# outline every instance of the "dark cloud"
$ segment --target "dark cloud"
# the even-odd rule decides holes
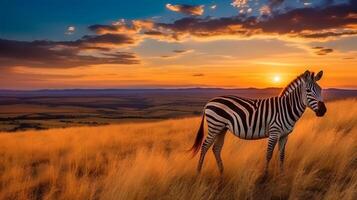
[[[145,31],[151,30],[154,25],[154,22],[150,20],[137,20],[127,21],[123,19],[113,23],[110,25],[105,25],[97,24],[89,26],[88,29],[96,33],[97,34],[106,34],[108,33],[113,34],[117,34],[134,35],[142,32],[142,30],[147,30]]]
[[[82,37],[82,39],[76,41],[73,43],[90,44],[113,44],[117,45],[130,44],[134,44],[135,42],[135,40],[131,37],[127,35],[121,34],[105,34],[101,35],[89,35]]]
[[[162,58],[176,58],[183,55],[184,54],[189,53],[187,52],[192,52],[193,50],[178,49],[176,50],[171,51],[175,54],[171,55],[165,55],[159,56]]]
[[[101,34],[120,34],[129,35],[132,37],[145,36],[154,38],[158,38],[169,39],[169,38],[174,39],[174,33],[164,33],[163,30],[158,29],[155,23],[155,22],[148,20],[134,20],[130,21],[120,20],[119,22],[115,22],[110,25],[103,25],[97,24],[89,26],[88,29],[100,35]]]
[[[106,25],[94,24],[96,25],[92,25],[88,27],[88,29],[94,32],[99,33],[103,30],[113,31],[117,31],[118,28],[116,26],[110,25]]]
[[[151,31],[145,31],[144,34],[154,36],[161,36],[165,34],[159,31],[149,30]]]
[[[325,48],[320,46],[315,46],[317,47],[312,47],[312,49],[314,49],[316,54],[319,55],[326,55],[333,52],[333,49],[329,48]]]
[[[333,52],[333,49],[324,49],[320,50],[317,52],[315,53],[318,55],[326,55]]]
[[[329,6],[333,4],[334,2],[334,0],[322,0],[322,5],[325,6]]]
[[[285,0],[269,0],[268,3],[269,1],[269,6],[273,8],[276,7],[280,6],[284,1]]]
[[[241,26],[245,22],[239,17],[228,17],[224,18],[213,19],[209,18],[183,18],[176,21],[170,24],[164,23],[158,23],[157,26],[167,29],[173,32],[176,36],[176,37],[181,35],[188,34],[200,37],[204,37],[220,35],[224,35],[231,34],[229,35],[239,34],[244,35],[248,34],[249,30],[237,28],[233,26]]]
[[[357,9],[348,4],[344,4],[342,5],[336,5],[327,7],[322,9],[318,8],[300,8],[289,11],[285,13],[279,14],[273,16],[267,20],[260,21],[256,23],[244,25],[248,28],[260,28],[265,32],[282,33],[280,34],[291,33],[300,33],[304,31],[320,31],[326,29],[331,29],[342,28],[352,24],[357,24],[357,15],[356,17]]]
[[[345,4],[333,5],[321,8],[316,7],[312,8],[299,8],[288,11],[284,13],[273,13],[270,17],[261,18],[252,16],[248,17],[242,15],[230,17],[216,18],[197,18],[189,17],[178,20],[172,23],[159,23],[156,25],[173,32],[178,36],[187,34],[202,37],[206,37],[220,35],[234,35],[249,36],[255,34],[274,34],[287,35],[295,37],[314,38],[320,38],[347,35],[356,35],[357,13],[357,7],[351,3],[349,4]]]
[[[180,49],[176,50],[173,50],[174,53],[180,54],[188,52],[190,50],[183,50],[185,49],[179,50]]]
[[[184,4],[178,5],[166,4],[166,8],[172,11],[182,13],[188,15],[194,15],[199,16],[203,14],[204,12],[204,6],[202,5],[188,5]]]
[[[197,74],[192,74],[192,76],[197,77],[201,77],[206,76],[202,73],[195,73]]]
[[[172,58],[174,56],[170,55],[163,55],[159,57],[163,58]]]
[[[318,38],[322,38],[335,37],[342,36],[353,35],[357,35],[357,31],[349,30],[345,30],[347,31],[334,32],[330,31],[324,32],[306,33],[304,33],[300,34],[301,37],[308,38],[313,38],[311,39]]]
[[[44,67],[72,67],[97,64],[135,64],[139,62],[135,54],[126,52],[119,52],[109,53],[112,49],[108,47],[98,46],[99,45],[119,45],[132,44],[134,40],[123,35],[115,35],[105,34],[107,35],[87,36],[75,41],[61,41],[57,42],[51,41],[20,41],[0,39],[0,66],[21,66]],[[85,50],[95,50],[97,54],[90,54],[85,52]]]
[[[167,41],[168,40],[178,40],[178,39],[175,33],[166,33],[162,31],[154,30],[146,30],[148,31],[144,31],[143,34],[144,36],[155,39]]]
[[[134,20],[130,22],[121,21],[108,25],[93,25],[88,28],[98,34],[111,33],[115,34],[122,33],[136,35],[169,40],[180,40],[186,37],[192,36],[204,38],[204,37],[221,36],[230,35],[228,36],[248,37],[254,35],[285,35],[289,37],[295,37],[311,39],[320,39],[350,35],[357,35],[357,5],[352,0],[348,3],[342,4],[331,4],[323,3],[326,6],[297,8],[286,11],[277,11],[272,13],[268,16],[249,16],[242,14],[237,16],[216,18],[208,17],[187,17],[179,19],[171,23],[163,23],[141,20]],[[271,6],[278,6],[285,2],[282,0],[269,0]]]
[[[88,46],[84,48],[88,50],[94,50],[105,51],[109,51],[112,49],[108,47],[93,46]]]

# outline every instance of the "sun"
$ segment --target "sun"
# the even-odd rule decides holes
[[[273,82],[276,83],[280,83],[281,81],[281,76],[279,75],[275,75],[273,78]]]

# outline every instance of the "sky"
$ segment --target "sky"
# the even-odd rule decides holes
[[[319,84],[325,88],[357,88],[357,1],[349,0],[207,0],[109,0],[80,0],[1,0],[0,5],[0,89],[26,89],[107,88],[172,88],[205,87],[240,88],[254,87],[258,88],[275,87],[283,87],[306,70],[317,72],[323,70],[325,74]]]

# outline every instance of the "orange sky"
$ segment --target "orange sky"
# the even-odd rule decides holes
[[[267,87],[282,87],[295,77],[307,69],[313,71],[324,70],[324,76],[320,83],[324,87],[357,88],[356,51],[336,51],[327,55],[316,55],[306,43],[299,42],[283,41],[276,39],[268,39],[234,40],[221,38],[213,41],[197,41],[193,40],[177,43],[171,43],[152,41],[145,42],[129,48],[138,52],[140,60],[139,64],[122,65],[114,64],[102,64],[65,68],[47,68],[23,66],[14,67],[2,74],[0,82],[2,88],[13,89],[69,88],[138,88],[177,87],[220,87],[231,88],[254,87],[262,88]],[[176,48],[187,51],[179,54],[171,52]],[[147,46],[156,46],[148,51]],[[214,45],[222,45],[217,50]],[[278,76],[280,80],[273,80]],[[156,48],[160,50],[152,50]]]

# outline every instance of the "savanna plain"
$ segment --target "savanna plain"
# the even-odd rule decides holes
[[[108,125],[96,127],[77,127],[43,130],[33,130],[14,133],[1,132],[0,137],[0,199],[124,199],[268,199],[357,199],[357,99],[346,99],[327,103],[328,113],[322,118],[315,117],[314,113],[308,110],[297,124],[287,143],[285,169],[282,174],[279,169],[276,151],[269,169],[269,176],[263,180],[262,178],[265,161],[265,155],[267,140],[244,141],[227,134],[222,154],[225,170],[224,175],[220,177],[212,153],[208,152],[202,173],[198,176],[196,172],[197,157],[193,158],[187,151],[192,144],[200,122],[200,117],[194,117],[153,122],[130,122],[117,125]]]

